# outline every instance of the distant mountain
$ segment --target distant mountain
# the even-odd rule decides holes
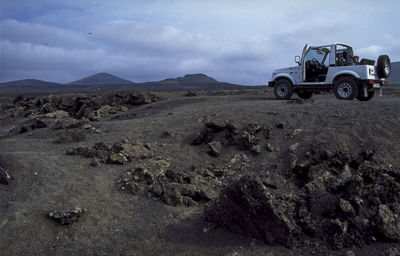
[[[165,84],[207,84],[218,83],[218,81],[204,74],[188,74],[183,77],[173,78],[171,78],[160,81],[160,83]]]
[[[400,85],[400,61],[396,62],[392,62],[391,64],[392,70],[390,75],[388,79],[389,83],[389,84],[393,84]]]
[[[43,93],[41,92],[55,93],[64,91],[66,86],[62,84],[59,83],[49,82],[33,79],[23,79],[25,80],[20,80],[1,83],[0,84],[0,94],[10,94],[33,93]]]
[[[40,86],[62,86],[62,84],[53,82],[49,82],[40,80],[32,79],[26,79],[22,80],[19,80],[7,82],[0,83],[0,86],[37,86],[35,87]]]
[[[124,85],[131,84],[134,82],[127,80],[123,79],[119,77],[106,73],[98,73],[73,82],[67,83],[70,85]]]
[[[164,91],[195,90],[232,90],[255,89],[264,89],[266,86],[243,86],[224,82],[220,82],[204,74],[189,74],[182,77],[175,78],[171,78],[160,81],[140,83],[135,83],[107,73],[99,73],[70,83],[64,84],[54,83],[31,79],[14,81],[4,83],[0,83],[0,93],[9,94],[53,93],[70,92],[96,92],[107,91],[130,90]]]

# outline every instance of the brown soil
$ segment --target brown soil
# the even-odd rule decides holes
[[[272,91],[196,91],[195,95],[182,92],[159,92],[145,95],[141,101],[135,101],[140,92],[129,94],[100,96],[94,97],[86,94],[84,99],[88,109],[79,109],[83,104],[73,100],[74,95],[54,96],[50,102],[60,102],[60,98],[69,98],[60,104],[50,104],[38,96],[14,101],[15,97],[2,96],[0,104],[0,178],[5,181],[0,184],[0,251],[2,255],[309,255],[343,255],[350,249],[357,255],[386,255],[400,248],[398,241],[372,235],[356,244],[334,247],[317,231],[317,237],[303,239],[289,248],[279,245],[268,245],[261,239],[251,237],[206,220],[205,206],[215,203],[220,192],[230,191],[229,186],[249,174],[266,177],[268,173],[275,172],[280,174],[274,182],[275,190],[296,185],[295,192],[300,191],[301,185],[293,173],[296,166],[291,155],[295,154],[297,163],[307,160],[308,153],[326,149],[334,153],[348,155],[349,162],[365,152],[373,152],[373,160],[365,156],[363,160],[392,174],[393,184],[399,184],[400,156],[400,89],[390,89],[368,102],[337,100],[332,94],[315,96],[310,100],[301,100],[295,97],[288,101],[275,101]],[[79,130],[79,139],[69,133],[60,139],[60,132]],[[400,220],[393,201],[388,202],[398,224]],[[86,210],[68,220],[68,214],[79,208]],[[231,124],[238,131],[230,137],[226,124]],[[330,171],[331,162],[313,165]],[[49,217],[49,213],[63,219],[63,225]]]

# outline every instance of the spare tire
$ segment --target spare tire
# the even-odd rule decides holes
[[[391,64],[389,56],[385,55],[380,55],[377,62],[377,74],[379,78],[388,78],[391,72]]]

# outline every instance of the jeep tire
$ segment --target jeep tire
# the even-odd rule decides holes
[[[274,87],[274,93],[277,99],[280,100],[286,100],[290,99],[293,93],[293,87],[290,81],[289,81],[285,79],[279,79],[281,80],[277,80]]]
[[[336,83],[334,87],[334,91],[336,98],[340,99],[341,100],[353,100],[358,94],[358,87],[356,83],[353,78],[348,77],[344,77],[344,78],[339,79]]]
[[[365,97],[363,91],[361,90],[356,98],[361,101],[367,101],[373,98],[374,94],[375,94],[375,90],[368,91],[368,95],[369,96]]]
[[[376,69],[377,73],[377,74],[379,78],[388,78],[391,72],[391,65],[390,58],[386,55],[382,55],[378,57]]]
[[[307,91],[297,91],[297,94],[300,98],[305,99],[309,99],[313,96],[313,92]]]

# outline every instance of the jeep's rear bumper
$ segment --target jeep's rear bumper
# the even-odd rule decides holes
[[[388,81],[386,80],[375,80],[365,79],[361,80],[362,79],[358,80],[359,85],[366,86],[369,88],[374,88],[378,89],[382,87],[382,86],[386,86],[388,85]]]

